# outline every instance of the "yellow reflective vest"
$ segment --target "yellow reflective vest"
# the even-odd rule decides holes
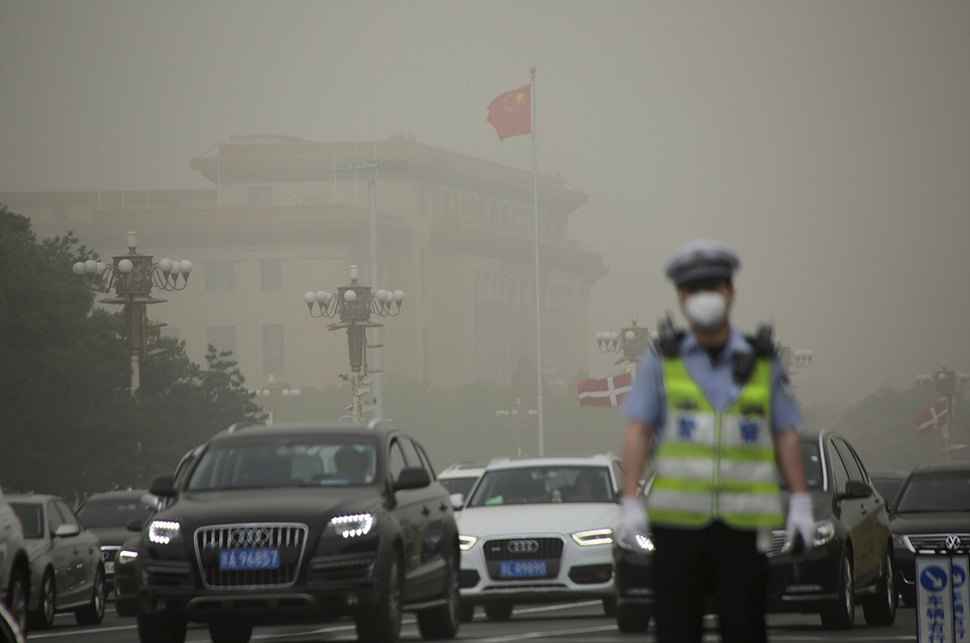
[[[654,478],[647,501],[649,519],[653,524],[674,527],[700,528],[717,519],[735,528],[752,529],[782,526],[784,522],[780,504],[777,467],[771,425],[770,387],[772,367],[772,358],[758,358],[749,380],[742,388],[739,398],[723,412],[716,411],[689,374],[682,359],[678,356],[663,359],[663,376],[667,399],[667,421],[662,440],[654,458]]]

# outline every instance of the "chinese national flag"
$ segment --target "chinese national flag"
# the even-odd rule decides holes
[[[580,406],[591,406],[605,408],[614,407],[622,404],[632,387],[632,376],[629,372],[602,379],[587,379],[579,382],[578,387]]]
[[[949,420],[949,412],[948,405],[946,400],[942,400],[936,403],[926,406],[921,409],[917,421],[917,432],[919,437],[923,437],[932,430],[940,425],[948,424]]]
[[[531,85],[526,85],[520,88],[500,95],[489,104],[487,121],[496,129],[500,140],[514,136],[531,134]]]

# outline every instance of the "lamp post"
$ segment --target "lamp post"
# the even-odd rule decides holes
[[[75,263],[72,268],[75,275],[86,277],[94,291],[107,293],[113,288],[116,296],[100,300],[99,303],[124,305],[131,364],[131,394],[135,395],[140,385],[140,361],[161,353],[164,349],[147,350],[147,328],[163,326],[164,322],[147,322],[147,305],[167,301],[152,297],[152,288],[156,287],[166,291],[179,291],[185,288],[193,266],[190,260],[173,261],[167,258],[155,263],[152,256],[137,253],[137,233],[131,230],[127,234],[128,254],[115,256],[111,265],[89,260]]]
[[[916,384],[922,386],[932,384],[941,401],[945,401],[947,410],[948,422],[941,427],[944,444],[944,459],[949,460],[949,452],[954,449],[965,448],[966,444],[950,445],[949,441],[950,435],[950,428],[956,425],[954,397],[957,389],[970,387],[970,373],[957,373],[947,368],[945,363],[942,368],[931,375],[925,373],[916,375]]]
[[[632,315],[631,326],[621,329],[620,333],[608,331],[597,332],[595,336],[600,352],[607,353],[621,353],[622,357],[616,359],[615,364],[624,364],[627,372],[633,372],[636,368],[636,364],[652,343],[651,331],[645,327],[639,327],[637,323],[637,314],[635,310]]]
[[[511,418],[513,429],[516,433],[517,443],[517,457],[522,457],[522,437],[524,420],[526,415],[535,417],[539,413],[534,409],[529,409],[526,411],[522,405],[521,398],[517,398],[515,407],[510,410],[495,410],[495,416],[505,418]]]
[[[299,389],[289,389],[280,384],[275,382],[275,376],[272,374],[268,375],[269,384],[268,388],[253,391],[254,395],[265,399],[264,406],[268,411],[267,425],[273,425],[276,418],[276,412],[283,407],[283,402],[288,399],[298,397],[301,393]]]
[[[352,265],[349,270],[351,282],[348,286],[339,287],[336,295],[325,291],[305,292],[304,300],[312,317],[318,318],[339,316],[340,321],[328,325],[328,330],[347,329],[351,375],[340,375],[352,384],[353,402],[347,409],[352,411],[351,420],[359,423],[364,410],[374,410],[375,403],[363,404],[361,397],[371,392],[372,379],[365,379],[367,375],[383,371],[377,368],[368,368],[365,348],[371,349],[382,347],[379,343],[366,344],[366,328],[382,328],[383,324],[370,321],[371,313],[383,317],[398,316],[405,294],[402,290],[391,291],[380,289],[373,293],[371,287],[358,284],[359,271],[358,266]]]

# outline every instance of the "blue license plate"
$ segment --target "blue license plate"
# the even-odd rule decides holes
[[[543,577],[547,576],[546,560],[524,560],[522,561],[502,561],[500,564],[500,578]]]
[[[278,548],[263,548],[259,549],[220,549],[220,570],[224,571],[235,570],[268,569],[277,569],[280,565],[279,552]]]

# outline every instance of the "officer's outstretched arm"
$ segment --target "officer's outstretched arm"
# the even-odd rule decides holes
[[[639,483],[645,468],[649,462],[649,456],[653,440],[654,428],[650,425],[637,420],[630,420],[624,439],[623,450],[624,485],[622,497],[635,498],[639,488]]]
[[[793,493],[807,492],[808,490],[800,438],[794,426],[784,430],[775,432],[773,436],[774,440],[777,465],[788,485],[789,490]]]

